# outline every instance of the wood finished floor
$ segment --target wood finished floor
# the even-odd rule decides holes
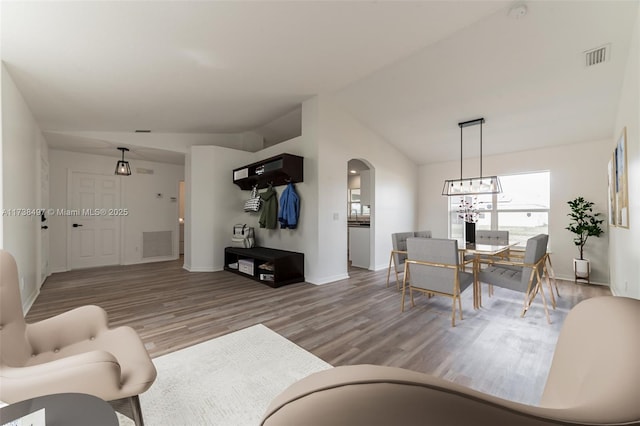
[[[353,268],[349,279],[319,286],[306,283],[294,284],[275,289],[229,272],[190,273],[182,269],[182,260],[159,263],[89,269],[55,274],[48,278],[27,317],[28,322],[38,321],[82,305],[97,304],[108,312],[111,326],[129,325],[139,333],[153,358],[259,323],[263,324],[334,366],[366,363],[401,367],[431,374],[492,394],[526,403],[537,403],[544,385],[557,335],[568,310],[583,299],[610,294],[608,288],[561,282],[558,308],[551,312],[553,324],[547,325],[539,297],[525,318],[519,318],[523,295],[498,288],[491,299],[484,290],[483,309],[473,311],[471,288],[463,294],[464,321],[457,321],[455,329],[450,326],[451,298],[416,296],[416,307],[400,312],[401,293],[394,286],[386,287],[386,271],[374,272]]]

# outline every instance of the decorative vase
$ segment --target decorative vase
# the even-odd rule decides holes
[[[475,244],[476,224],[477,223],[471,222],[465,222],[465,242],[468,244]]]
[[[575,280],[582,279],[590,281],[590,263],[588,259],[575,259],[574,257],[573,262],[574,268]]]

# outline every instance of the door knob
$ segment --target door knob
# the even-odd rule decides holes
[[[45,230],[49,228],[47,227],[49,226],[45,225],[40,227],[42,228],[40,229],[45,229]]]
[[[72,225],[75,229],[77,227],[81,227],[84,225],[75,223]]]

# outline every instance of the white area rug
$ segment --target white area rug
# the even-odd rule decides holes
[[[158,372],[157,379],[150,389],[140,396],[145,426],[228,426],[257,425],[272,399],[292,383],[315,372],[331,368],[327,363],[261,324],[216,338],[200,344],[159,357],[153,360]],[[134,425],[131,420],[119,415],[121,426]]]

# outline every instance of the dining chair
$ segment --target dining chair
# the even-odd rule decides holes
[[[499,245],[509,244],[509,231],[491,230],[476,230],[476,244]]]
[[[457,240],[425,238],[407,238],[407,258],[405,262],[405,273],[403,279],[401,310],[404,311],[405,295],[408,286],[411,302],[411,307],[415,306],[413,291],[417,291],[425,294],[430,297],[434,295],[442,295],[452,298],[452,313],[451,324],[455,327],[456,305],[456,300],[459,308],[459,318],[463,319],[460,295],[465,289],[473,284],[473,274],[460,270]]]
[[[481,282],[524,293],[525,297],[521,318],[525,315],[536,295],[540,293],[543,303],[545,313],[548,323],[551,323],[542,284],[544,273],[548,240],[548,234],[539,234],[527,240],[524,257],[515,261],[511,260],[493,259],[485,261],[489,264],[486,268],[478,270],[478,280]]]
[[[396,280],[396,287],[400,289],[399,283],[400,285],[399,275],[404,273],[404,262],[406,258],[406,249],[407,251],[406,242],[407,238],[415,237],[424,238],[431,238],[432,234],[428,229],[424,231],[406,232],[392,234],[392,249],[389,261],[386,286],[389,286],[391,268],[393,263]]]
[[[551,260],[551,255],[549,251],[545,255],[546,258],[544,264],[542,277],[547,284],[548,285],[552,308],[555,310],[557,306],[556,297],[560,297],[559,289],[558,286]],[[515,249],[511,248],[508,253],[508,260],[521,262],[524,257],[524,250],[517,248]],[[500,265],[503,267],[516,270],[520,267],[518,266]],[[493,295],[493,287],[489,284],[489,296]],[[556,295],[554,295],[554,287]]]
[[[19,286],[17,266],[12,254],[0,249],[0,400],[11,403],[49,394],[64,393],[80,393],[94,395],[106,401],[128,401],[136,426],[143,426],[143,420],[138,395],[149,389],[156,377],[156,369],[143,343],[136,332],[129,327],[108,328],[107,313],[97,305],[82,306],[38,322],[27,324],[23,314]]]

